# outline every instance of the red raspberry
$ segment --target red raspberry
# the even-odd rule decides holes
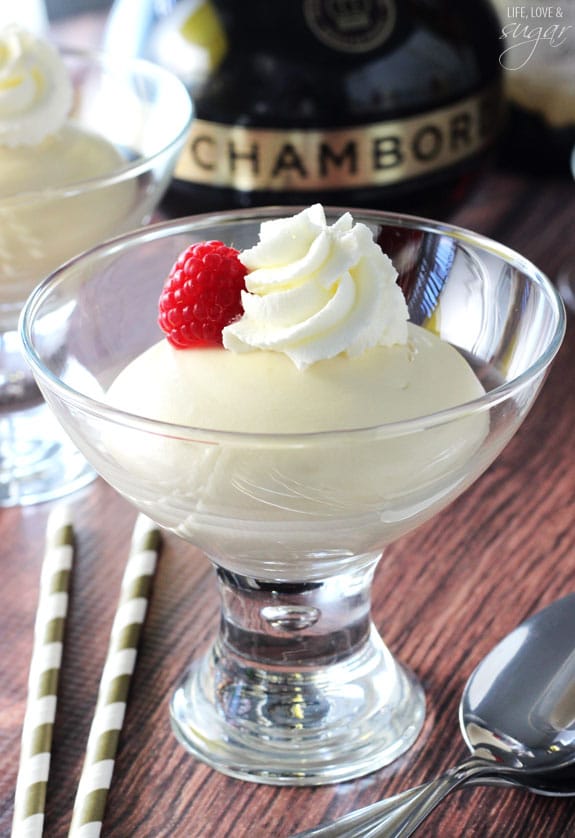
[[[239,317],[243,312],[241,301],[241,292],[245,287],[244,277],[247,271],[238,259],[239,251],[218,241],[208,241],[191,245],[181,254],[171,270],[160,297],[158,322],[171,344],[177,348],[196,346],[222,345],[222,331],[224,327]]]

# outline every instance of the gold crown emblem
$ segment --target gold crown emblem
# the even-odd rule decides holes
[[[325,9],[328,16],[337,21],[337,25],[340,30],[348,30],[364,28],[369,26],[371,21],[371,14],[373,3],[368,0],[328,0],[325,4]]]

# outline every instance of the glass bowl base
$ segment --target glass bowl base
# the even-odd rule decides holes
[[[210,654],[193,666],[173,696],[171,707],[172,726],[177,738],[195,757],[226,775],[245,780],[273,785],[307,786],[342,782],[365,775],[387,765],[409,749],[419,735],[425,716],[425,700],[423,690],[414,675],[395,660],[374,629],[368,642],[360,652],[333,665],[286,671],[247,666],[236,658],[223,658],[217,642]]]
[[[95,479],[96,473],[60,428],[46,405],[41,403],[35,407],[20,411],[0,414],[0,507],[23,506],[61,498],[88,485]]]

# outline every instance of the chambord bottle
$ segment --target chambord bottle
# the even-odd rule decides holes
[[[171,194],[179,210],[190,213],[269,204],[309,204],[312,200],[333,205],[390,209],[444,215],[464,198],[482,170],[498,137],[502,96],[498,21],[488,0],[459,3],[446,0],[206,0],[181,0],[152,27],[144,49],[147,55],[177,71],[188,84],[195,103],[196,118],[177,168]]]

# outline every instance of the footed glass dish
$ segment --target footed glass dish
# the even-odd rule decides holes
[[[192,118],[192,105],[186,89],[176,76],[150,62],[133,59],[123,60],[100,53],[68,49],[60,53],[73,86],[73,107],[66,125],[67,137],[98,137],[87,150],[77,138],[63,146],[62,153],[71,158],[71,170],[86,172],[82,179],[67,177],[61,186],[50,186],[53,180],[36,161],[37,148],[2,149],[3,182],[0,197],[0,246],[2,254],[0,281],[0,506],[28,505],[66,495],[94,480],[95,472],[69,440],[44,403],[29,368],[22,355],[17,326],[24,300],[41,280],[67,260],[104,239],[148,222],[165,192]],[[106,174],[96,174],[94,168],[107,147],[117,159],[111,170],[106,167]],[[23,168],[27,181],[35,182],[29,189],[13,191],[14,171]],[[44,145],[44,155],[62,179],[62,159],[48,153]],[[45,323],[48,343],[58,314]]]
[[[177,256],[192,242],[217,238],[242,250],[255,244],[262,219],[285,216],[285,208],[266,208],[181,219],[139,230],[96,247],[55,272],[28,299],[20,325],[24,351],[41,390],[58,420],[95,469],[126,498],[166,529],[201,548],[213,564],[221,599],[221,626],[211,648],[189,668],[171,701],[172,724],[177,737],[192,754],[227,775],[265,783],[299,785],[339,782],[365,774],[394,760],[415,742],[425,717],[425,698],[416,676],[388,650],[369,616],[372,577],[385,546],[434,516],[482,474],[518,429],[536,397],[565,331],[565,311],[554,288],[535,266],[502,245],[465,230],[424,220],[376,212],[354,211],[355,221],[366,223],[397,268],[412,322],[438,335],[464,356],[485,388],[484,395],[436,413],[387,424],[308,433],[228,432],[170,424],[113,408],[107,402],[107,390],[124,366],[162,337],[157,324],[157,306],[162,284]],[[328,209],[328,223],[341,215],[341,209]]]

